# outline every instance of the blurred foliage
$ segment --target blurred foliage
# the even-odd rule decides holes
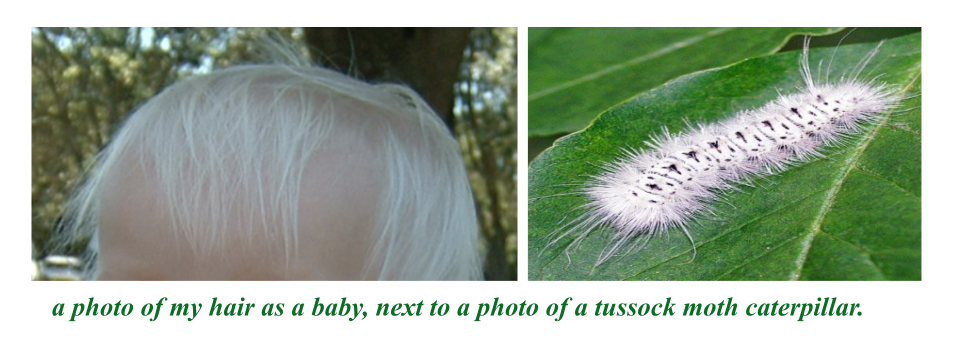
[[[485,264],[486,278],[492,280],[517,280],[517,169],[517,69],[516,28],[477,28],[472,31],[470,44],[466,48],[459,81],[456,88],[456,101],[454,109],[456,129],[465,158],[476,199],[481,230],[485,237],[487,256]]]
[[[301,29],[227,28],[34,28],[32,33],[32,220],[33,259],[40,259],[53,253],[78,255],[86,243],[76,243],[70,252],[51,252],[51,240],[69,194],[80,182],[81,173],[91,163],[129,113],[167,86],[182,78],[235,64],[264,61],[270,59],[252,48],[251,41],[268,34],[279,34],[302,46],[301,53],[308,57]],[[516,204],[515,177],[515,30],[505,37],[502,29],[476,29],[476,41],[463,66],[463,76],[472,78],[467,84],[474,85],[479,93],[459,91],[461,95],[476,96],[468,104],[497,101],[487,106],[477,105],[461,117],[472,122],[456,127],[465,151],[476,145],[483,146],[482,153],[507,155],[476,159],[474,152],[468,151],[467,159],[474,187],[486,186],[496,192],[476,190],[479,214],[495,214],[503,218],[492,221],[483,215],[483,232],[493,248],[499,247],[498,242],[512,242],[507,259],[515,275],[515,210]],[[487,91],[507,88],[511,95],[507,100],[484,98]],[[485,119],[493,114],[492,109],[500,109],[501,123]],[[493,236],[488,233],[511,233],[508,240]],[[506,253],[490,249],[501,256],[490,260],[506,261]],[[504,162],[489,168],[482,159]],[[501,149],[500,141],[512,143],[509,149]],[[487,209],[504,205],[509,211]],[[502,138],[498,135],[509,135],[507,125],[511,125],[511,137]],[[501,49],[511,49],[512,55],[501,53]],[[492,224],[500,224],[496,229],[486,228]],[[507,181],[499,182],[487,178],[498,178]],[[502,197],[512,197],[503,203]]]

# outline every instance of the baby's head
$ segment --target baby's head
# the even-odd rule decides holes
[[[95,169],[67,206],[66,229],[75,237],[92,236],[91,266],[96,278],[116,280],[152,279],[165,280],[473,280],[482,278],[477,243],[478,230],[471,192],[458,145],[446,127],[414,91],[398,85],[371,85],[322,68],[281,66],[239,66],[177,82],[133,113],[102,154]]]

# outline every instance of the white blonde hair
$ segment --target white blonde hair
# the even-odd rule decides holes
[[[138,164],[155,195],[159,210],[170,217],[174,233],[189,241],[193,252],[202,253],[224,243],[227,237],[262,231],[271,242],[284,250],[287,261],[303,250],[298,239],[303,230],[322,230],[302,227],[300,205],[307,167],[323,169],[340,161],[315,161],[318,152],[335,143],[334,147],[355,147],[355,159],[371,159],[368,171],[356,172],[355,177],[379,179],[367,181],[378,187],[379,201],[362,209],[375,225],[363,275],[370,279],[421,280],[475,280],[481,278],[477,222],[468,179],[458,145],[443,122],[415,92],[404,86],[386,84],[371,85],[319,67],[272,65],[235,66],[178,82],[150,100],[131,116],[100,155],[94,169],[68,203],[64,224],[70,240],[91,236],[91,254],[87,258],[90,273],[95,274],[102,202],[110,180],[119,179],[132,164]],[[351,157],[350,152],[333,153]]]

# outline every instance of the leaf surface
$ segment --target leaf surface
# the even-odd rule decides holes
[[[692,123],[711,123],[748,109],[757,108],[783,94],[797,92],[802,83],[799,71],[800,52],[783,53],[682,77],[607,110],[586,129],[560,139],[531,164],[529,172],[529,280],[921,280],[921,33],[887,41],[861,75],[897,86],[899,94],[907,97],[897,110],[882,114],[882,119],[838,145],[824,149],[825,158],[800,163],[782,173],[754,179],[737,190],[720,193],[721,202],[715,202],[689,226],[697,254],[693,257],[693,244],[677,229],[651,239],[644,249],[625,250],[602,265],[594,266],[599,256],[611,242],[614,229],[604,227],[590,233],[577,247],[570,247],[574,234],[549,244],[579,214],[586,199],[579,193],[584,183],[605,165],[621,156],[623,148],[646,149],[645,142],[666,127],[671,132],[685,131],[684,119]],[[812,50],[813,73],[835,80],[852,69],[878,44],[862,44]]]
[[[790,37],[800,34],[822,35],[837,32],[837,28],[567,28],[529,28],[529,136],[536,137],[573,132],[586,126],[602,111],[634,95],[682,75],[696,71],[722,66],[751,57],[762,56],[778,51]]]

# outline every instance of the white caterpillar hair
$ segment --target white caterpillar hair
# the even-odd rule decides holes
[[[458,144],[444,124],[416,93],[403,85],[371,85],[319,67],[276,65],[253,65],[234,67],[178,82],[150,100],[131,116],[100,155],[95,168],[69,202],[63,228],[70,239],[92,237],[87,265],[90,276],[105,279],[306,279],[473,280],[481,278],[477,223],[471,191]]]

